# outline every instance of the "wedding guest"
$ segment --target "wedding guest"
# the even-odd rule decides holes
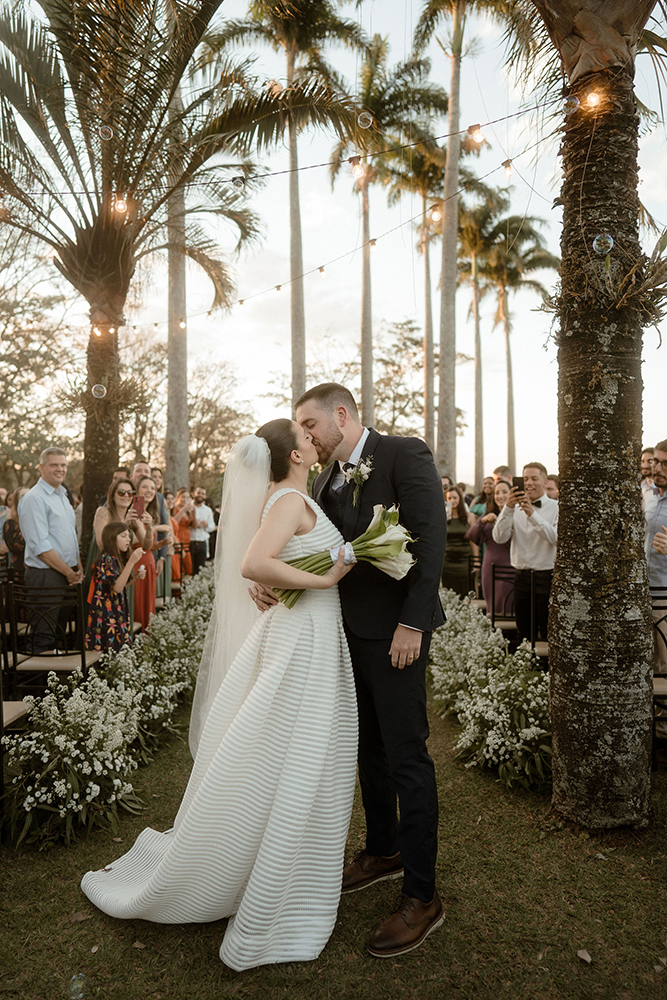
[[[482,490],[478,496],[474,498],[470,507],[470,512],[477,517],[481,517],[488,511],[490,502],[492,503],[494,495],[494,478],[492,476],[484,478],[482,485]]]
[[[443,486],[443,494],[446,494],[447,490],[454,484],[452,477],[445,473],[441,478],[442,488]]]
[[[667,547],[667,439],[656,444],[651,461],[653,486],[643,493],[645,517],[645,552],[647,561],[649,584],[652,596],[653,618],[658,622],[667,612]],[[663,623],[659,629],[665,637],[665,641],[656,635],[654,672],[661,674],[667,673],[667,623]],[[662,723],[661,727],[667,737],[667,723]]]
[[[127,523],[123,521],[111,521],[103,527],[101,551],[93,567],[92,586],[86,629],[86,648],[90,650],[117,651],[131,642],[131,622],[126,591],[133,569],[143,557],[141,546],[131,551],[131,538]],[[139,567],[137,579],[141,578],[142,571]]]
[[[24,564],[25,542],[20,529],[17,509],[19,501],[28,491],[27,486],[17,489],[6,497],[7,503],[8,515],[3,526],[3,540],[8,552],[9,562],[7,577],[11,582],[22,584],[24,580],[25,562]]]
[[[0,506],[6,506],[7,502],[8,491],[4,487],[0,487]]]
[[[117,467],[113,472],[112,481],[115,481],[119,479],[130,479],[130,473],[128,467]]]
[[[150,536],[146,529],[152,526],[152,519],[147,512],[139,519],[133,504],[135,493],[131,480],[122,478],[113,481],[108,491],[105,505],[98,507],[95,514],[93,525],[95,542],[98,551],[94,554],[93,563],[97,558],[98,552],[102,550],[102,536],[104,528],[108,523],[121,521],[126,523],[146,551],[150,551],[153,543],[152,530]]]
[[[643,450],[641,456],[641,487],[643,491],[648,491],[653,487],[652,468],[652,460],[654,456],[654,449],[649,447]]]
[[[157,586],[157,566],[153,551],[144,550],[143,555],[137,565],[145,567],[145,577],[136,579],[134,591],[135,600],[134,605],[134,620],[141,623],[143,631],[147,630],[151,615],[155,614],[156,608]],[[152,477],[144,477],[138,481],[137,496],[144,500],[144,512],[151,518],[151,526],[152,548],[154,551],[159,543],[155,540],[157,528],[167,531],[169,526],[160,524],[155,484]]]
[[[550,498],[545,493],[547,474],[546,466],[538,462],[531,462],[523,467],[525,491],[512,488],[506,503],[499,515],[493,529],[492,538],[498,543],[510,542],[511,564],[516,568],[514,594],[517,628],[520,639],[529,639],[531,635],[531,571],[534,571],[535,593],[535,616],[536,638],[547,639],[549,599],[556,549],[559,502]]]
[[[158,493],[163,493],[164,489],[164,479],[162,470],[158,467],[150,467],[150,474],[154,481],[155,482]]]
[[[50,447],[41,452],[39,465],[40,479],[18,502],[19,525],[25,541],[25,585],[36,588],[56,588],[66,594],[68,587],[82,582],[83,576],[76,535],[75,514],[62,485],[67,473],[67,454],[59,447]],[[36,599],[32,635],[32,651],[38,653],[53,647],[56,639],[53,627],[49,620],[49,608],[43,600]],[[66,619],[64,611],[60,620]]]
[[[493,474],[494,482],[496,483],[501,480],[507,483],[512,488],[513,471],[508,465],[501,465],[493,470]]]
[[[447,491],[446,498],[448,504],[447,541],[441,577],[442,586],[455,592],[461,596],[467,595],[469,591],[469,557],[472,551],[470,542],[466,540],[466,533],[476,520],[475,514],[467,512],[463,495],[458,486],[453,486]]]
[[[163,530],[153,529],[157,531],[153,541],[158,543],[156,547],[156,570],[158,578],[162,573],[166,562],[168,543],[167,534],[168,528]],[[133,467],[130,477],[136,492],[141,481],[145,479],[150,479],[154,482],[151,467],[145,461],[137,461]],[[154,520],[154,525],[169,525],[169,513],[165,504],[163,495],[155,484],[156,494],[156,502],[158,515]],[[165,596],[164,587],[160,587],[161,596]]]
[[[495,485],[493,496],[479,520],[468,529],[464,538],[479,546],[484,546],[481,577],[483,596],[486,602],[487,613],[490,613],[492,604],[492,593],[495,598],[494,612],[499,615],[510,616],[514,614],[514,604],[512,596],[513,582],[497,580],[494,589],[492,585],[493,565],[502,566],[511,566],[509,542],[499,543],[493,540],[493,527],[510,494],[510,486],[502,480]]]
[[[204,565],[207,555],[209,534],[216,529],[212,511],[206,503],[206,491],[203,487],[199,486],[194,489],[193,502],[194,506],[189,530],[190,536],[190,551],[192,562],[192,574],[196,576]]]
[[[172,580],[180,581],[183,576],[192,574],[192,563],[190,553],[190,526],[194,509],[194,504],[187,488],[178,488],[176,499],[172,514],[172,519],[176,526],[176,544],[185,547],[177,550],[172,561]]]
[[[545,490],[546,495],[552,499],[557,500],[559,499],[559,486],[558,477],[549,474],[546,479]]]

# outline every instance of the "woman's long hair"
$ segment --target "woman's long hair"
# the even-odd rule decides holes
[[[149,504],[145,505],[145,511],[149,513],[153,519],[154,524],[160,524],[159,515],[159,510],[157,500],[157,487],[152,477],[148,476],[142,478],[137,485],[137,496],[142,484],[147,481],[152,482],[156,490],[154,497]]]
[[[467,525],[468,524],[467,515],[467,511],[464,497],[462,492],[458,486],[453,485],[447,490],[447,494],[454,492],[459,496],[459,502],[456,511],[456,517],[461,521]],[[452,517],[454,517],[454,512],[452,512]]]
[[[110,485],[107,495],[107,508],[109,512],[109,523],[122,521],[121,515],[116,506],[115,497],[116,492],[120,485],[128,485],[134,494],[134,487],[132,483],[129,479],[123,478],[117,480]],[[128,511],[132,505],[130,504]]]

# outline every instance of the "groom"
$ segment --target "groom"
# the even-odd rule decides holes
[[[385,436],[361,425],[353,395],[344,386],[329,382],[306,391],[296,403],[296,419],[311,435],[324,469],[313,483],[313,497],[349,542],[368,528],[375,504],[399,505],[401,522],[416,540],[412,548],[417,561],[404,580],[396,581],[367,563],[360,563],[338,585],[355,678],[359,713],[359,774],[367,826],[366,847],[343,872],[343,893],[358,891],[384,879],[403,877],[403,892],[398,908],[373,932],[367,948],[375,957],[394,957],[414,949],[443,922],[443,908],[435,887],[438,810],[434,766],[425,745],[429,732],[426,708],[425,673],[432,629],[445,622],[438,594],[446,537],[446,520],[441,482],[428,447],[419,439]],[[355,482],[346,482],[345,471],[354,469],[362,458],[369,473],[357,472],[356,480],[361,482],[355,504]]]

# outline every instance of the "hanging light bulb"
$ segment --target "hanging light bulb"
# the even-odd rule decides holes
[[[120,197],[115,200],[113,209],[120,214],[125,214],[128,208],[127,203],[124,198]]]
[[[512,159],[506,159],[502,164],[506,176],[511,177],[512,175]]]
[[[154,331],[158,331],[158,327],[159,329],[158,323],[154,323],[153,325]]]
[[[376,248],[376,239],[374,238],[369,240],[369,244],[371,252],[375,252]]]
[[[237,175],[231,179],[231,185],[238,190],[244,189],[245,185],[245,177],[241,175]]]
[[[180,330],[181,329],[185,329],[186,327],[186,323],[184,319],[182,319],[179,323]]]
[[[467,130],[468,134],[470,135],[474,142],[479,143],[484,143],[485,137],[480,125],[481,124],[476,124],[468,127]]]
[[[93,333],[98,337],[102,336],[101,335],[101,332],[98,327],[94,327],[93,329]]]
[[[361,163],[361,157],[357,155],[349,158],[348,161],[352,167],[352,171],[355,176],[359,178],[363,176],[364,170],[363,166]]]
[[[438,222],[442,219],[442,214],[439,206],[436,205],[431,207],[430,212],[432,221]]]
[[[318,269],[321,278],[323,278],[323,279],[327,277],[324,266],[320,266]]]
[[[596,91],[590,91],[586,98],[586,102],[589,108],[595,107],[599,105],[601,101],[601,95]]]
[[[111,326],[109,331],[112,335],[113,334],[116,332],[116,328]]]
[[[239,306],[243,306],[244,304],[244,300],[239,300],[238,303]],[[211,314],[209,311],[208,315],[210,316]]]
[[[275,288],[276,291],[279,295],[281,292],[281,285],[276,285]]]

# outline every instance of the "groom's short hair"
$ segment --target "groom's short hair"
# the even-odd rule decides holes
[[[302,405],[311,400],[315,400],[323,410],[332,413],[339,406],[344,406],[350,415],[359,421],[359,415],[356,402],[351,392],[341,384],[331,382],[318,385],[308,390],[300,396],[295,405],[295,412]]]

